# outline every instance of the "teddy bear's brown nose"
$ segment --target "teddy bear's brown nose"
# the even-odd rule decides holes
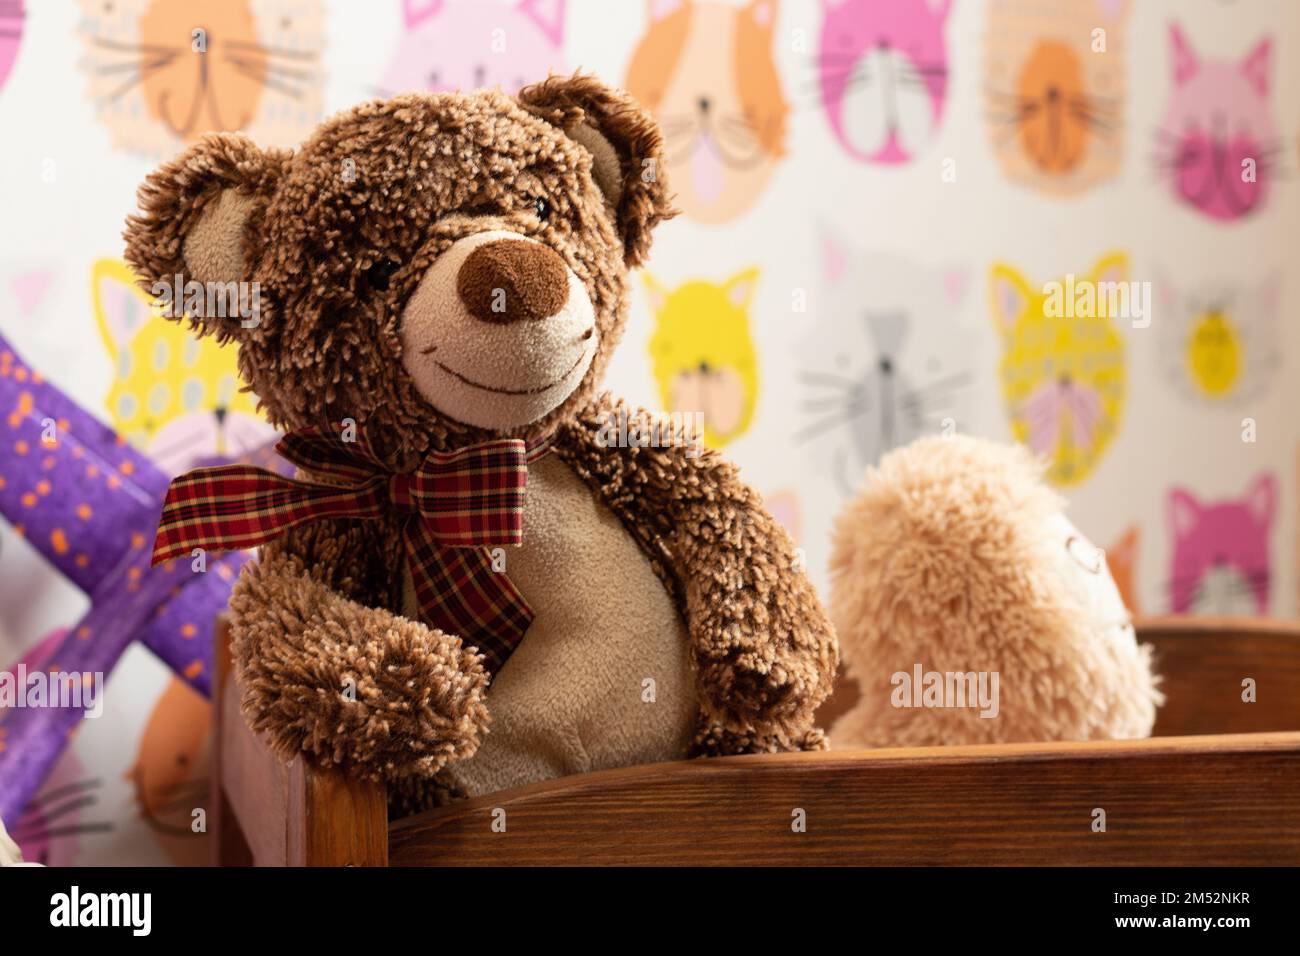
[[[474,249],[461,265],[457,277],[457,293],[471,315],[484,321],[500,323],[543,319],[557,314],[567,302],[569,293],[568,272],[564,262],[555,251],[537,242],[498,238]]]

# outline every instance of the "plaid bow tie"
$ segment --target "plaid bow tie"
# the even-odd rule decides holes
[[[395,510],[409,516],[403,526],[404,547],[425,622],[476,646],[493,676],[519,643],[533,618],[532,609],[505,574],[494,570],[487,547],[520,544],[527,465],[549,451],[549,436],[527,443],[518,439],[498,439],[448,453],[433,452],[415,472],[397,475],[386,470],[359,429],[354,442],[323,428],[288,433],[276,447],[282,456],[305,470],[339,480],[341,484],[324,484],[287,478],[253,466],[236,464],[196,469],[171,481],[153,549],[153,565],[189,553],[192,549],[219,550],[243,549],[266,543],[299,524],[325,518],[375,518]]]

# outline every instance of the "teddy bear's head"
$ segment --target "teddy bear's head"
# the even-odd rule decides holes
[[[181,291],[189,319],[203,332],[238,341],[241,371],[275,424],[288,430],[355,420],[380,445],[412,453],[497,435],[528,438],[545,432],[590,400],[625,320],[628,270],[647,256],[653,226],[671,215],[659,129],[629,98],[588,76],[552,77],[511,97],[492,90],[468,94],[412,94],[359,106],[328,121],[297,151],[263,150],[239,134],[211,135],[148,177],[140,191],[140,211],[127,220],[127,257],[147,288]],[[236,291],[243,309],[224,308]]]

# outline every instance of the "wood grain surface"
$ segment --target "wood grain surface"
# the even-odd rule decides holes
[[[248,729],[238,709],[238,690],[219,662],[217,708],[220,859],[226,864],[290,865],[808,865],[873,864],[1181,865],[1300,864],[1300,625],[1294,622],[1166,618],[1139,621],[1139,640],[1153,644],[1169,701],[1158,717],[1156,737],[1143,741],[1027,744],[748,756],[633,767],[551,780],[386,824],[384,788],[279,760]],[[1248,676],[1257,682],[1257,703],[1243,703],[1241,681]],[[856,691],[847,680],[827,707],[843,703]],[[1095,830],[1098,809],[1105,812],[1105,832]]]
[[[1169,865],[1300,864],[1300,733],[1152,739],[1144,741],[763,755],[627,768],[550,781],[401,820],[390,829],[391,865],[484,864],[575,865],[914,865]],[[505,811],[506,831],[495,834],[490,826],[495,811]],[[1106,832],[1093,832],[1094,810],[1105,810]],[[806,815],[806,833],[791,828],[799,809]]]

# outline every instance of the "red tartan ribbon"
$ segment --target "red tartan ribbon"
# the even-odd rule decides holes
[[[328,484],[292,479],[249,465],[235,464],[195,469],[172,481],[163,507],[151,561],[155,565],[200,548],[211,551],[242,549],[264,544],[303,523],[328,518],[376,518],[395,510],[407,515],[403,528],[404,548],[425,622],[476,646],[494,675],[519,643],[534,617],[530,606],[504,573],[493,570],[489,547],[520,544],[527,466],[549,451],[550,437],[530,441],[499,439],[447,453],[433,452],[414,473],[394,474],[386,470],[358,428],[354,442],[324,428],[286,434],[276,451],[298,467],[340,482]]]

